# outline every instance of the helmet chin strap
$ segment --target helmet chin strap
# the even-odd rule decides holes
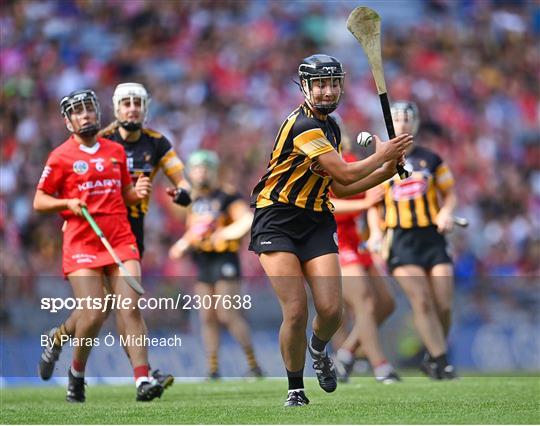
[[[337,103],[332,104],[323,106],[315,106],[314,108],[322,114],[324,115],[328,115],[334,111],[337,107],[338,106]]]
[[[136,131],[141,129],[142,128],[142,124],[141,122],[123,121],[124,122],[119,122],[121,127],[128,131]]]
[[[338,104],[339,103],[328,104],[330,105],[315,105],[310,98],[312,97],[312,93],[310,91],[310,96],[305,98],[311,108],[319,112],[320,114],[327,115],[331,113],[337,108]]]
[[[85,126],[79,129],[79,131],[75,132],[78,135],[82,137],[92,137],[94,136],[99,132],[100,128],[97,124],[93,124],[91,125]]]

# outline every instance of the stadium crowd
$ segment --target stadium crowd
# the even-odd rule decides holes
[[[59,114],[59,99],[76,88],[93,88],[101,100],[103,126],[112,120],[112,90],[119,82],[134,81],[145,84],[152,96],[148,126],[167,135],[183,159],[196,149],[216,149],[224,166],[222,178],[247,196],[266,166],[276,130],[284,118],[283,114],[302,101],[292,73],[301,58],[316,52],[328,52],[343,60],[347,72],[344,99],[339,112],[352,136],[362,129],[385,136],[379,101],[369,68],[359,45],[345,29],[345,20],[352,7],[351,2],[208,1],[116,0],[35,1],[5,1],[0,15],[1,128],[0,213],[3,319],[10,300],[21,304],[47,292],[46,281],[39,277],[60,275],[60,217],[42,217],[32,211],[32,198],[48,152],[68,137]],[[540,252],[540,112],[538,75],[539,63],[540,7],[537,2],[472,0],[468,1],[433,0],[424,2],[411,1],[401,17],[392,3],[378,2],[376,6],[383,18],[383,56],[391,99],[411,99],[419,104],[422,122],[418,142],[430,146],[446,160],[456,176],[460,215],[469,218],[471,226],[450,239],[454,244],[458,284],[476,290],[485,276],[538,276]],[[145,275],[186,275],[191,269],[189,263],[168,260],[167,250],[182,233],[181,209],[171,203],[162,183],[155,186],[147,222],[147,250],[142,268]],[[258,262],[245,261],[244,275],[259,275]]]

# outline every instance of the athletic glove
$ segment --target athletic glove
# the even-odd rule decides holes
[[[192,201],[188,191],[182,188],[177,188],[174,192],[173,196],[173,201],[177,204],[185,207],[189,205]]]

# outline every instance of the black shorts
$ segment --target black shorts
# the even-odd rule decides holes
[[[204,252],[198,251],[193,253],[192,257],[197,268],[197,281],[213,285],[218,281],[223,280],[237,280],[240,276],[241,273],[239,260],[237,252],[225,252],[221,253],[213,252]]]
[[[257,254],[280,251],[294,253],[302,263],[314,258],[331,253],[338,253],[336,222],[332,213],[328,212],[316,212],[291,205],[277,203],[265,208],[256,209],[251,230],[251,238],[249,249]]]
[[[429,270],[434,266],[439,264],[452,263],[451,259],[447,252],[447,243],[445,237],[437,231],[436,227],[430,226],[431,227],[406,229],[396,228],[387,232],[392,232],[392,238],[388,260],[388,266],[391,271],[399,266],[408,265],[417,265]]]
[[[144,253],[145,246],[144,248],[144,216],[139,216],[137,219],[128,214],[128,219],[130,223],[132,231],[136,239],[136,241],[140,255],[141,260]]]

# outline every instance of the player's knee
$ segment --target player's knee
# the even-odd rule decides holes
[[[427,314],[434,310],[434,306],[433,302],[427,294],[419,294],[421,295],[417,295],[412,303],[414,309],[419,313],[423,314]]]
[[[235,321],[242,320],[242,319],[239,315],[235,315],[235,311],[228,310],[222,309],[218,309],[216,312],[217,320],[222,324],[226,326],[230,325],[231,323]]]
[[[293,310],[289,310],[284,316],[284,323],[288,327],[292,329],[304,331],[307,327],[308,315],[306,310],[300,309],[295,309]]]
[[[321,319],[323,321],[328,324],[336,324],[338,327],[341,322],[342,317],[343,313],[343,307],[340,303],[337,306],[333,305],[328,305],[318,309],[317,314]]]
[[[128,309],[121,309],[116,311],[116,315],[117,315],[127,324],[131,323],[135,321],[136,322],[142,321],[142,316],[141,312],[139,308],[135,306],[134,308]]]
[[[206,310],[205,311],[204,309],[200,311],[200,320],[203,325],[207,326],[212,325],[218,322],[218,319],[216,311],[212,309]]]
[[[363,304],[362,309],[367,313],[371,315],[374,315],[376,311],[376,300],[373,294],[368,293],[364,295],[363,300]]]
[[[99,310],[89,310],[77,320],[77,327],[89,329],[99,329],[102,325],[107,317],[106,313]]]
[[[379,310],[381,318],[383,320],[387,318],[394,312],[396,307],[395,302],[393,298],[387,298],[383,300],[385,301],[378,301],[377,306]]]
[[[446,304],[443,305],[438,307],[438,312],[439,316],[443,318],[447,318],[451,317],[451,306]]]

